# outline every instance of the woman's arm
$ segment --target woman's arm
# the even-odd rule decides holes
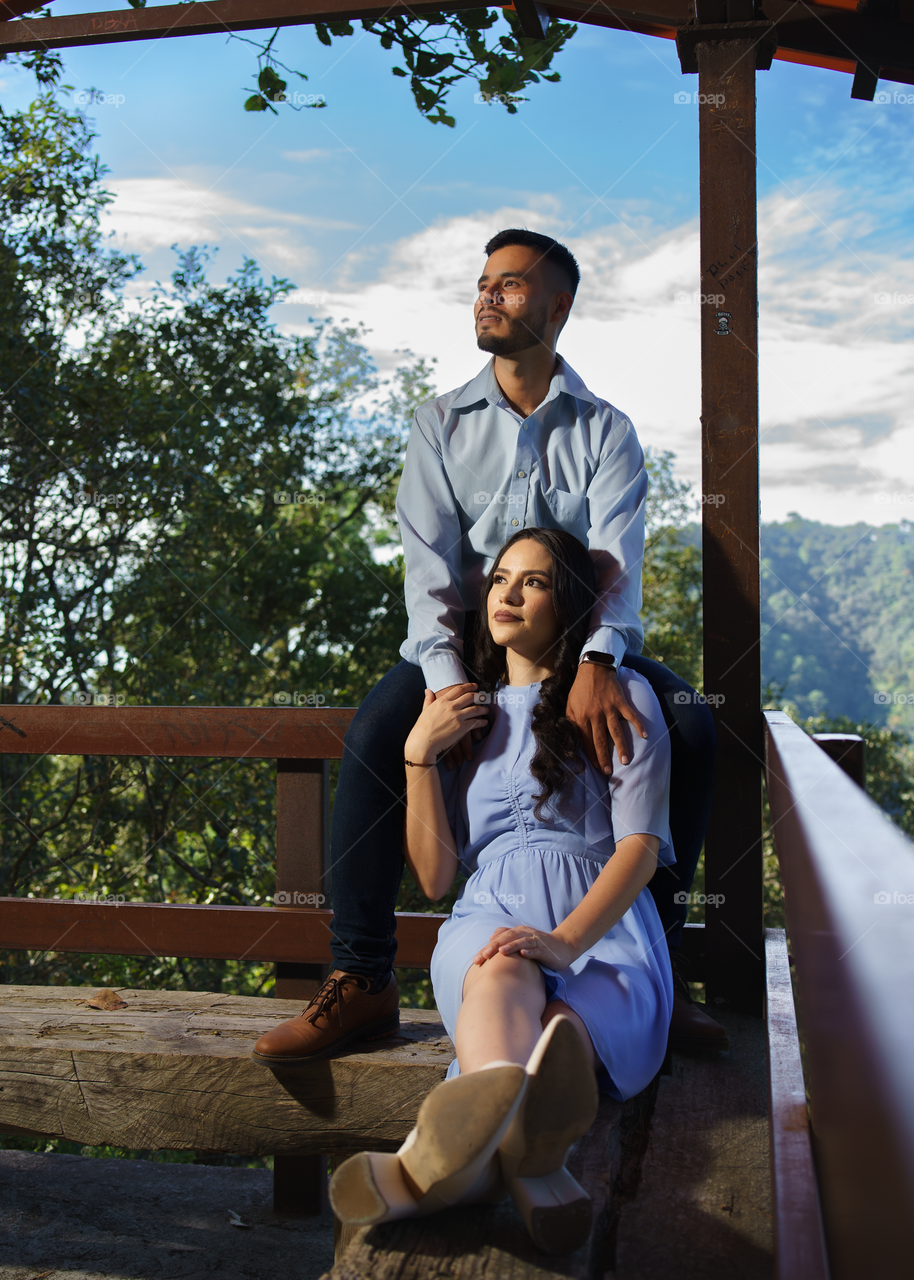
[[[474,964],[482,964],[499,952],[506,955],[515,954],[540,962],[559,971],[567,967],[588,950],[619,921],[651,879],[656,869],[660,841],[656,836],[632,833],[619,841],[613,854],[581,902],[552,932],[546,932],[523,926],[495,931],[487,945],[480,950],[474,960]]]
[[[487,723],[481,708],[474,701],[476,684],[463,684],[441,691],[438,696],[426,689],[423,711],[405,743],[405,758],[412,765],[404,765],[407,774],[404,852],[406,862],[422,892],[433,901],[441,898],[453,884],[459,863],[455,840],[448,821],[436,761],[439,756],[468,732]]]

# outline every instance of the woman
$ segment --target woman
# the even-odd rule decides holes
[[[586,761],[564,707],[588,633],[595,592],[593,562],[583,545],[562,530],[527,529],[512,537],[499,554],[483,586],[474,660],[480,681],[431,694],[406,744],[405,858],[420,888],[433,900],[447,892],[461,868],[468,876],[451,916],[442,927],[431,963],[437,1005],[457,1051],[446,1081],[425,1099],[416,1128],[396,1157],[365,1153],[341,1166],[330,1189],[336,1211],[346,1221],[368,1222],[432,1211],[446,1204],[512,1195],[539,1247],[561,1253],[582,1244],[590,1225],[590,1201],[564,1168],[568,1148],[594,1121],[597,1087],[621,1100],[645,1088],[662,1063],[673,1002],[669,954],[648,884],[658,865],[674,862],[668,827],[669,743],[659,704],[645,679],[624,668],[618,676],[648,732],[633,739],[630,764],[616,763],[609,782]],[[434,765],[469,730],[485,726],[479,703],[493,706],[492,728],[469,762],[449,776]]]

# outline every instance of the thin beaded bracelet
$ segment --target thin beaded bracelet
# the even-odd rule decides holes
[[[404,765],[411,767],[419,767],[432,768],[437,766],[437,761],[432,763],[416,762],[412,762],[404,758]]]

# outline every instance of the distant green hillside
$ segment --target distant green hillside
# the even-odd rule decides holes
[[[783,524],[767,524],[762,527],[763,680],[777,683],[802,714],[845,715],[914,732],[914,526],[906,523],[875,528],[867,525],[827,526],[796,517]]]
[[[853,720],[885,724],[914,735],[914,525],[906,523],[876,527],[866,525],[826,526],[797,516],[784,523],[764,524],[761,531],[762,647],[763,682],[779,686],[801,715],[846,716]],[[686,534],[689,541],[698,541],[699,528],[692,524]]]

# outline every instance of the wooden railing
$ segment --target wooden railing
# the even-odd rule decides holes
[[[0,751],[9,754],[160,756],[276,760],[277,895],[328,895],[328,760],[342,757],[344,735],[355,713],[354,709],[102,706],[15,706],[0,706]],[[277,962],[276,995],[285,998],[310,998],[330,961],[330,910],[292,906],[196,906],[165,903],[92,903],[21,898],[0,898],[0,948]],[[427,968],[443,915],[403,913],[397,916],[398,966]]]
[[[836,753],[852,776],[856,767],[833,742],[817,744],[782,712],[766,712],[766,779],[775,842],[785,894],[785,908],[810,1096],[811,1142],[831,1275],[837,1280],[893,1280],[911,1275],[914,1256],[914,845],[828,756]],[[807,1119],[798,1054],[785,1051],[793,1005],[785,947],[781,955],[769,930],[769,1032],[774,1209],[779,1280],[808,1280],[828,1273],[817,1256],[818,1212],[804,1155]]]
[[[277,962],[276,996],[287,998],[311,997],[330,959],[330,910],[294,906],[295,894],[329,896],[329,831],[328,760],[342,758],[343,738],[356,712],[353,708],[76,706],[0,706],[0,754],[161,756],[248,759],[276,758],[276,894],[289,894],[289,904],[266,907],[133,902],[114,904],[27,898],[0,898],[0,948],[9,949]],[[444,915],[429,913],[397,913],[397,966],[427,968]],[[682,949],[691,962],[690,978],[704,979],[704,926],[686,927]]]

